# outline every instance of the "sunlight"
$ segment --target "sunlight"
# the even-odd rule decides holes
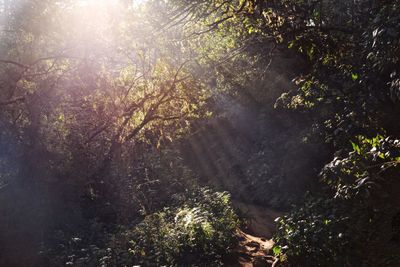
[[[0,266],[339,266],[400,266],[400,124],[400,1],[354,0],[292,0],[278,1],[256,0],[0,0]]]
[[[114,18],[126,8],[136,8],[140,5],[144,3],[145,0],[76,0],[71,2],[74,10],[79,14],[74,20],[74,22],[82,23],[84,24],[89,23],[99,28],[103,28],[107,26]]]
[[[94,40],[109,40],[113,35],[111,28],[112,25],[122,12],[123,8],[121,0],[78,0],[72,2],[72,8],[70,11],[69,19],[70,23],[66,28],[70,27],[82,39],[84,39],[87,47],[91,46],[94,48],[100,44]],[[65,31],[68,32],[68,29]]]
[[[95,6],[93,5],[101,6],[105,6],[116,5],[122,2],[125,2],[129,3],[129,2],[135,6],[136,5],[138,5],[144,2],[144,0],[133,0],[129,1],[113,0],[77,0],[77,4],[80,6]]]
[[[115,5],[120,1],[116,0],[78,0],[77,3],[77,5],[82,6],[92,6],[96,5],[100,6],[109,5]]]

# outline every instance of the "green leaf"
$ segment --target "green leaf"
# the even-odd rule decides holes
[[[362,153],[361,152],[361,150],[359,146],[359,145],[351,141],[350,140],[353,150],[354,151],[358,154]]]
[[[276,256],[279,256],[281,253],[281,247],[279,246],[274,246],[272,250],[273,250],[273,254]]]
[[[314,55],[314,46],[312,46],[307,49],[307,54],[310,60],[312,60],[312,59]]]

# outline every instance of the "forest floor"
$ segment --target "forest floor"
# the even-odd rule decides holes
[[[275,257],[271,255],[271,251],[274,243],[271,239],[267,239],[260,237],[255,236],[246,233],[241,230],[237,231],[238,244],[234,249],[232,255],[228,264],[230,266],[254,267],[275,266],[277,261]]]
[[[229,266],[256,267],[276,266],[277,260],[273,255],[272,250],[274,243],[272,236],[275,230],[275,218],[282,216],[282,213],[272,209],[252,204],[245,203],[240,201],[233,201],[233,205],[243,214],[246,219],[243,229],[238,229],[236,234],[238,242],[236,247],[234,248],[231,257],[225,262]]]

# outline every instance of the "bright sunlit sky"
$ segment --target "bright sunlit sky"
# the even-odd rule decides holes
[[[118,0],[77,0],[78,5],[114,5],[118,3],[120,1]],[[133,4],[137,5],[145,1],[146,0],[130,0]]]

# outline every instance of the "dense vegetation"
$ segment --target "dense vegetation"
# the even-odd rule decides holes
[[[400,1],[300,0],[195,0],[144,1],[4,0],[0,2],[1,19],[0,39],[0,266],[211,266],[226,265],[237,242],[237,230],[242,224],[239,211],[232,206],[231,199],[284,210],[286,214],[278,219],[272,252],[282,266],[400,266],[400,123]]]

